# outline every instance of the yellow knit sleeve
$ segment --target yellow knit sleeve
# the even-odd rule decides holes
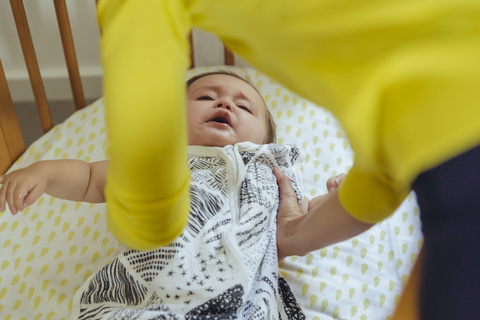
[[[102,33],[101,47],[104,72],[104,91],[110,162],[105,193],[107,201],[107,214],[110,231],[123,243],[137,250],[149,250],[169,243],[182,231],[186,223],[189,209],[189,171],[186,164],[186,150],[187,142],[185,112],[185,95],[184,72],[188,66],[188,33],[190,29],[189,19],[182,6],[182,1],[174,0],[157,1],[117,0],[103,0],[98,5],[98,18]]]
[[[383,220],[393,213],[409,193],[409,189],[396,186],[393,182],[377,174],[361,171],[355,163],[339,188],[339,195],[341,203],[348,212],[357,219],[364,222],[372,223],[376,223]]]

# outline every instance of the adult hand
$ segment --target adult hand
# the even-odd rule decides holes
[[[308,200],[300,205],[298,204],[297,197],[288,176],[281,171],[279,167],[274,167],[273,172],[276,177],[279,188],[280,196],[280,200],[277,218],[277,242],[278,260],[280,261],[294,252],[294,248],[289,248],[292,244],[288,239],[290,235],[294,234],[295,227],[305,214],[308,207]]]
[[[310,252],[334,243],[345,240],[369,228],[371,224],[366,224],[355,219],[344,209],[339,200],[337,188],[346,176],[344,173],[331,178],[327,181],[328,194],[322,195],[309,200],[305,197],[303,202],[299,205],[290,180],[279,168],[274,168],[273,172],[276,177],[279,188],[280,198],[279,208],[277,218],[277,248],[279,261],[283,260],[286,256],[295,255],[304,255]]]

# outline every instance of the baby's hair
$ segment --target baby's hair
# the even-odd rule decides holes
[[[266,111],[266,119],[267,135],[265,143],[276,143],[276,125],[273,119],[273,117],[268,108],[261,94],[254,84],[250,81],[243,77],[235,73],[228,71],[222,70],[218,70],[220,71],[215,71],[202,73],[194,76],[187,80],[186,84],[188,89],[191,85],[197,80],[206,76],[215,75],[226,75],[234,77],[244,81],[245,82],[255,89],[262,99],[264,103]]]

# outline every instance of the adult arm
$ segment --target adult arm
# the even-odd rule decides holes
[[[188,66],[188,33],[190,29],[189,19],[183,7],[183,1],[173,0],[101,0],[98,5],[98,18],[102,31],[101,47],[104,72],[104,90],[110,159],[105,192],[107,203],[107,218],[110,230],[124,244],[138,250],[149,250],[168,243],[181,233],[186,223],[189,210],[189,173],[186,162],[187,138],[186,134],[184,73]]]

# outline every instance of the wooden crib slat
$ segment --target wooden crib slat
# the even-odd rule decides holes
[[[195,66],[194,52],[193,37],[193,32],[190,32],[189,36],[190,54],[190,68],[194,68]]]
[[[229,66],[234,66],[235,64],[235,59],[234,52],[229,49],[226,45],[222,43],[223,48],[224,62],[223,64]],[[190,68],[192,68],[196,67],[195,55],[194,48],[195,50],[194,41],[194,34],[192,30],[189,35],[190,55]]]
[[[72,33],[65,0],[54,0],[54,3],[64,52],[74,100],[76,111],[86,106],[85,98],[82,84],[79,69]]]
[[[0,174],[3,174],[10,166],[25,150],[25,145],[14,108],[4,71],[2,63],[0,58],[0,136]]]
[[[1,152],[0,155],[0,175],[2,175],[7,171],[11,164],[10,154],[7,152]],[[6,143],[6,139],[3,133],[3,130],[0,130],[0,150],[8,150],[8,146]]]
[[[421,319],[419,302],[420,300],[420,290],[421,272],[422,260],[423,262],[424,247],[422,247],[419,252],[408,279],[400,298],[393,316],[392,320],[417,320]]]
[[[20,41],[31,84],[43,130],[45,133],[53,127],[53,123],[48,104],[44,87],[39,68],[31,35],[24,7],[22,0],[10,0],[11,7]]]
[[[223,44],[224,48],[224,64],[229,66],[233,66],[235,65],[235,61],[234,54],[231,50],[224,45]]]

